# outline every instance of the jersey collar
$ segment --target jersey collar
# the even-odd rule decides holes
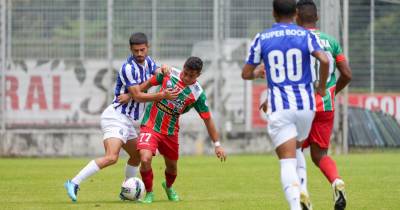
[[[295,25],[292,21],[291,23],[274,23],[272,27],[286,27],[290,26]]]
[[[130,55],[127,60],[129,62],[127,63],[132,63],[132,64],[134,63],[138,65],[139,66],[146,67],[147,65],[147,60],[148,56],[145,57],[145,60],[143,65],[137,62],[133,55]]]

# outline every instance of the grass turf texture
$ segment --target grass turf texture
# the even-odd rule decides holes
[[[238,155],[229,157],[226,163],[220,163],[215,157],[205,156],[181,157],[178,169],[179,173],[174,186],[182,199],[180,202],[169,202],[160,184],[164,179],[164,168],[162,158],[158,156],[153,161],[155,202],[151,204],[140,204],[132,202],[119,200],[118,195],[124,174],[125,159],[121,158],[117,164],[102,171],[81,184],[81,189],[78,194],[78,203],[72,203],[67,196],[63,186],[64,181],[77,173],[90,159],[0,159],[0,209],[60,209],[152,209],[230,209],[289,209],[281,189],[278,160],[273,155]],[[398,164],[400,156],[398,152],[382,153],[356,154],[334,157],[338,164],[339,169],[346,183],[349,210],[365,210],[370,209],[379,210],[400,209],[400,168]],[[307,154],[309,180],[308,184],[314,209],[333,209],[332,193],[330,185],[322,174],[311,162]]]

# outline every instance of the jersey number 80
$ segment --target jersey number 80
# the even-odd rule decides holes
[[[302,71],[302,54],[301,50],[294,48],[287,50],[286,55],[281,50],[273,50],[268,53],[268,61],[270,66],[270,70],[271,78],[274,83],[279,83],[283,82],[287,79],[294,82],[299,81],[302,77],[303,72]],[[286,56],[286,63],[284,57],[285,57]]]

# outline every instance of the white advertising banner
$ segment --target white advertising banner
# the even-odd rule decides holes
[[[101,62],[97,60],[81,62],[77,61],[49,60],[50,61],[23,60],[25,61],[14,61],[7,70],[6,75],[6,93],[5,97],[6,105],[6,117],[7,127],[69,127],[85,127],[92,126],[97,127],[99,124],[99,117],[103,109],[111,102],[111,97],[107,102],[107,94],[111,93],[114,86],[113,79],[115,75],[111,75],[107,68],[107,61]],[[123,61],[116,62],[115,69],[119,68]]]

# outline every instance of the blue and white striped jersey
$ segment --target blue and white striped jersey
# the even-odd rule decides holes
[[[135,61],[134,57],[131,55],[127,60],[122,66],[118,73],[116,80],[116,88],[115,86],[113,105],[116,111],[128,116],[129,117],[134,120],[138,120],[141,116],[145,108],[146,103],[137,102],[132,99],[126,104],[122,104],[118,102],[118,96],[125,93],[128,93],[128,87],[136,85],[139,85],[149,79],[150,79],[151,75],[155,74],[157,67],[153,59],[148,56],[146,57],[144,65],[141,65]]]
[[[247,64],[256,65],[261,64],[261,58],[265,65],[267,84],[268,82],[268,111],[273,112],[281,110],[315,110],[315,103],[314,92],[312,84],[313,80],[312,71],[311,53],[319,50],[323,50],[316,36],[305,29],[292,23],[275,23],[271,28],[257,34],[252,43],[247,60]]]

